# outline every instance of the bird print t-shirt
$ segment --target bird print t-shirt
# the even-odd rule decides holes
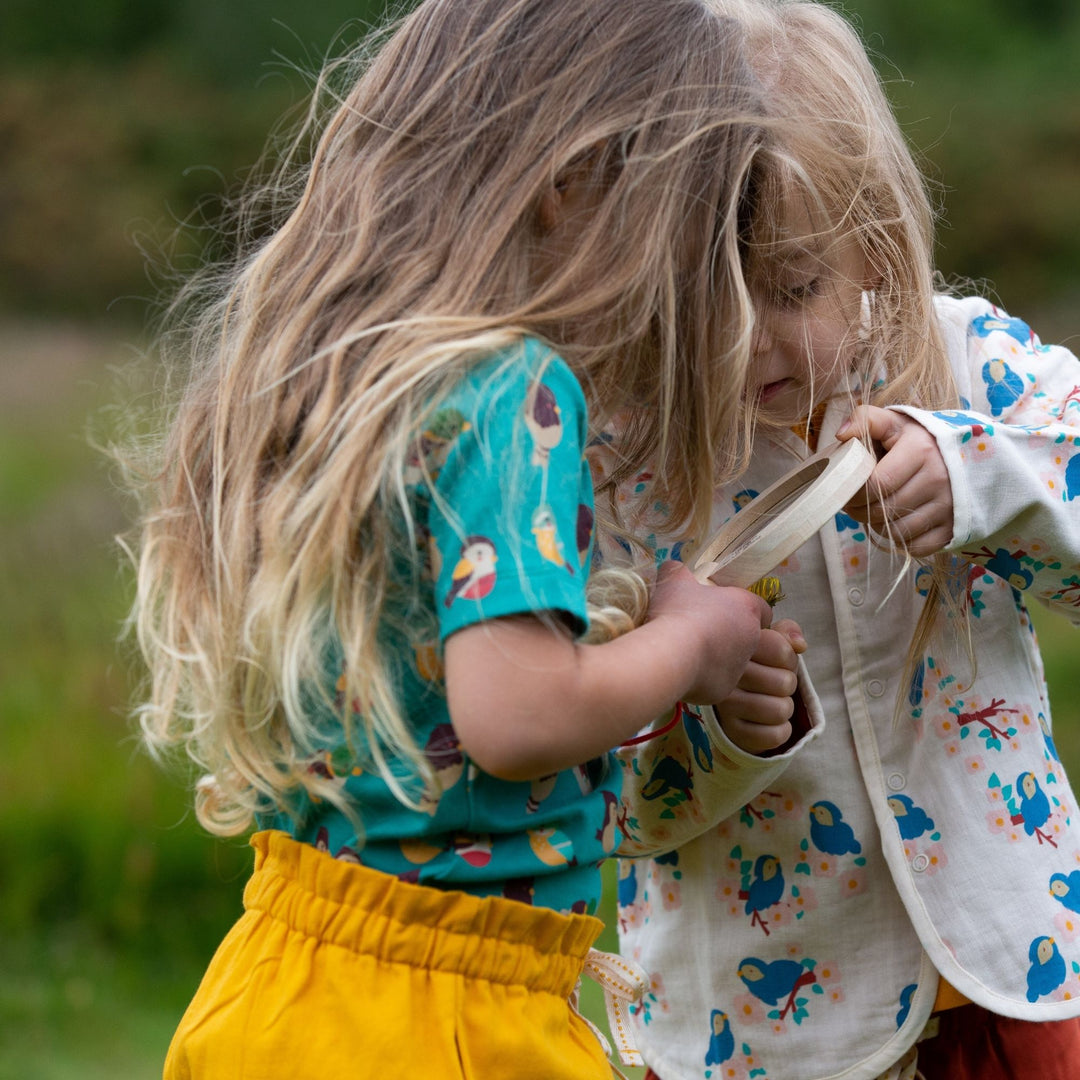
[[[536,340],[530,339],[480,363],[426,415],[404,474],[414,527],[403,531],[395,594],[389,598],[390,615],[381,631],[381,643],[398,661],[400,697],[413,738],[431,765],[435,781],[424,784],[405,761],[390,759],[390,768],[415,807],[403,804],[366,754],[348,747],[339,719],[345,682],[340,650],[330,648],[328,678],[335,709],[326,709],[326,745],[306,766],[342,790],[360,818],[361,831],[329,802],[303,797],[293,814],[266,823],[330,853],[415,883],[485,895],[499,895],[565,912],[593,913],[600,897],[599,862],[617,848],[620,772],[607,757],[527,782],[502,781],[477,769],[459,743],[446,706],[441,645],[452,632],[491,618],[535,612],[583,631],[586,625],[585,587],[591,555],[593,524],[592,483],[584,456],[588,415],[582,390],[567,364]],[[354,717],[360,721],[362,705],[352,702]]]

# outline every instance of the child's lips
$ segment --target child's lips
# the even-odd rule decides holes
[[[792,381],[790,377],[765,384],[761,389],[759,393],[759,400],[761,404],[767,404],[791,385]]]

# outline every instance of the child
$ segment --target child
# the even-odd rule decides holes
[[[609,1074],[600,1046],[568,1002],[597,929],[598,863],[616,849],[626,817],[647,834],[667,808],[652,786],[640,811],[624,809],[610,750],[678,700],[724,701],[753,656],[774,663],[781,711],[790,711],[796,652],[751,592],[700,586],[676,563],[660,575],[643,625],[603,644],[582,643],[589,619],[621,628],[623,612],[586,604],[595,510],[584,450],[591,426],[631,403],[639,417],[617,479],[658,461],[654,495],[681,517],[707,520],[717,464],[739,457],[737,414],[747,368],[749,307],[739,279],[738,238],[763,137],[754,86],[723,19],[694,0],[425,0],[341,96],[314,150],[300,199],[274,234],[243,260],[188,337],[197,363],[168,434],[142,537],[136,619],[153,682],[140,718],[151,749],[184,748],[202,769],[196,810],[208,829],[227,836],[260,826],[245,913],[220,948],[171,1045],[167,1078],[457,1075],[555,1079]],[[716,725],[682,709],[684,738],[710,754]]]
[[[755,225],[744,234],[746,276],[757,317],[747,400],[758,420],[750,467],[716,492],[714,528],[816,447],[860,436],[875,441],[880,460],[864,493],[779,568],[780,612],[797,619],[809,644],[805,665],[825,711],[825,727],[811,743],[796,730],[769,760],[787,763],[784,773],[763,785],[756,754],[776,743],[746,735],[764,717],[752,668],[716,712],[729,735],[726,818],[698,818],[699,837],[658,858],[622,863],[619,891],[622,950],[650,971],[651,990],[635,1011],[636,1040],[661,1080],[923,1077],[927,1080],[1065,1080],[1080,1075],[1080,815],[1053,744],[1040,658],[1024,602],[1026,593],[1080,622],[1080,364],[1067,350],[1042,345],[1026,325],[981,299],[933,295],[931,216],[920,177],[856,34],[826,5],[770,0],[720,0],[712,7],[740,23],[751,63],[797,134],[786,182],[761,186]]]

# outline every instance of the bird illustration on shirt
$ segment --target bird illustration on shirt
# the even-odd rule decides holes
[[[576,544],[580,566],[584,566],[592,539],[593,529],[595,520],[593,511],[588,505],[581,503],[578,507],[576,527]]]
[[[467,537],[461,547],[459,560],[453,571],[451,585],[444,602],[446,607],[450,607],[456,599],[481,599],[489,595],[495,585],[497,556],[493,542],[486,537],[475,535]]]
[[[565,569],[572,575],[574,574],[573,566],[565,559],[563,545],[558,535],[556,519],[550,506],[542,505],[535,510],[532,519],[531,530],[535,537],[538,550],[545,560]]]
[[[759,925],[767,936],[770,932],[761,913],[780,902],[784,894],[785,881],[780,861],[776,856],[769,854],[758,856],[753,869],[753,879],[748,889],[739,891],[738,898],[745,901],[744,912],[751,916],[751,925]]]
[[[984,338],[995,332],[1005,332],[1020,344],[1027,346],[1033,344],[1035,339],[1033,331],[1023,320],[1013,317],[1003,317],[997,314],[989,314],[975,317],[971,322],[971,332],[980,337]]]
[[[680,702],[677,707],[681,713],[683,725],[691,747],[694,760],[699,769],[705,772],[711,772],[713,767],[713,754],[712,749],[705,726],[697,715]]]
[[[1011,552],[1004,548],[998,548],[993,552],[984,544],[981,550],[963,551],[962,556],[982,563],[987,570],[1008,582],[1014,589],[1021,590],[1031,587],[1033,576],[1020,560],[1026,556],[1023,550]]]
[[[822,800],[812,805],[809,810],[810,820],[810,837],[815,846],[825,854],[839,856],[849,853],[860,854],[862,845],[856,840],[851,826],[843,820],[842,812],[834,803]]]
[[[539,810],[540,806],[553,792],[557,783],[560,773],[554,772],[533,779],[530,783],[530,793],[527,799],[525,809],[525,814],[534,814]]]
[[[759,492],[753,489],[744,489],[734,494],[732,501],[736,514],[746,507],[758,496]]]
[[[574,860],[572,840],[564,833],[552,827],[545,827],[528,831],[529,844],[534,854],[540,861],[549,866],[562,866],[570,864]]]
[[[485,834],[459,834],[454,837],[453,844],[453,852],[474,868],[483,868],[492,860],[492,840],[490,836]]]
[[[1042,732],[1047,752],[1053,761],[1060,763],[1060,756],[1055,743],[1049,722],[1045,714],[1040,711],[1039,716],[1040,728]]]
[[[754,957],[749,957],[742,960],[737,969],[737,974],[752,994],[767,1004],[777,1006],[783,998],[787,999],[778,1018],[782,1020],[795,1005],[795,998],[799,989],[816,982],[815,973],[794,960],[784,959],[766,962]]]
[[[648,801],[666,796],[673,792],[679,792],[688,798],[692,788],[692,780],[690,767],[686,763],[671,755],[665,755],[656,762],[648,780],[641,789],[641,796]]]
[[[605,853],[612,853],[618,845],[620,836],[619,823],[619,812],[620,804],[616,795],[611,790],[605,790],[600,793],[604,801],[604,817],[601,825],[595,835]]]
[[[997,417],[1024,394],[1024,381],[999,357],[986,362],[982,369],[982,378],[986,386],[986,396],[991,409],[991,415]]]
[[[1052,875],[1049,881],[1049,891],[1064,907],[1073,912],[1080,913],[1080,870],[1074,870],[1070,874],[1056,873]]]
[[[1027,975],[1027,1001],[1034,1003],[1041,997],[1051,994],[1064,983],[1067,974],[1065,961],[1052,937],[1040,936],[1031,941],[1028,956],[1030,966]]]
[[[900,794],[889,796],[887,802],[895,818],[902,838],[906,840],[914,839],[934,829],[934,822],[924,810],[916,805],[910,797]]]
[[[552,390],[542,382],[536,381],[527,394],[524,408],[526,426],[532,437],[534,445],[531,463],[546,468],[549,462],[551,450],[561,442],[563,430],[560,407]]]
[[[1080,495],[1080,454],[1076,454],[1070,458],[1065,470],[1064,483],[1065,487],[1064,500],[1070,501]]]
[[[709,1042],[705,1057],[705,1065],[710,1066],[720,1065],[729,1060],[734,1052],[735,1042],[727,1014],[718,1009],[712,1009],[710,1016],[710,1024],[711,1030]]]
[[[1057,843],[1043,828],[1049,820],[1052,810],[1050,800],[1040,786],[1033,772],[1028,771],[1019,775],[1016,782],[1016,790],[1019,797],[1019,815],[1013,815],[1013,824],[1023,824],[1025,832],[1029,836],[1034,835],[1040,844],[1046,842],[1056,847]]]

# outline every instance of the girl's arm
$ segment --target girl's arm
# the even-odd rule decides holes
[[[719,702],[728,697],[740,681],[770,619],[769,605],[747,591],[699,584],[681,563],[664,566],[652,594],[647,621],[639,628],[602,645],[579,644],[560,624],[529,616],[502,618],[469,625],[449,636],[445,648],[447,698],[451,717],[461,745],[479,767],[508,781],[530,779],[587,761],[622,743],[680,700]]]
[[[1065,348],[1042,345],[1027,325],[979,299],[940,301],[942,323],[962,398],[960,409],[930,412],[910,407],[865,410],[844,436],[849,438],[864,426],[874,438],[884,438],[888,452],[880,461],[871,483],[885,479],[879,493],[848,511],[879,529],[886,518],[918,556],[949,549],[1068,615],[1073,622],[1080,623],[1080,361]]]

